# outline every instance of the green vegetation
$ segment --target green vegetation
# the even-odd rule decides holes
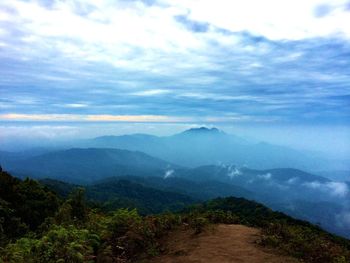
[[[167,190],[161,190],[125,179],[125,178],[111,178],[92,185],[85,186],[87,200],[92,205],[96,204],[105,211],[112,211],[121,208],[137,208],[138,212],[143,215],[159,213],[166,211],[178,211],[191,204],[195,203],[195,199],[183,194]],[[63,198],[67,197],[71,191],[73,191],[81,186],[66,183],[50,179],[39,180],[43,184]]]
[[[129,208],[137,208],[138,212],[144,215],[158,213],[165,211],[177,211],[182,209],[188,205],[192,204],[196,201],[189,196],[171,191],[165,191],[146,186],[123,179],[117,180],[110,180],[96,184],[91,186],[87,186],[87,199],[101,202],[105,211],[110,211],[115,209],[128,207]]]
[[[44,221],[47,218],[54,215],[59,206],[59,201],[58,197],[36,181],[29,179],[22,181],[12,176],[5,172],[0,172],[0,245],[7,241],[15,239],[27,232],[36,230]]]
[[[155,215],[140,215],[129,203],[123,208],[108,212],[86,202],[84,189],[76,188],[64,198],[59,197],[48,189],[37,182],[29,179],[21,181],[2,171],[0,177],[0,263],[53,263],[70,262],[74,263],[87,262],[135,262],[162,253],[162,238],[179,227],[192,229],[193,234],[199,234],[210,224],[241,224],[261,228],[263,233],[258,241],[260,245],[276,248],[285,253],[304,260],[304,262],[316,262],[320,263],[331,262],[337,263],[350,261],[350,241],[332,235],[313,225],[273,211],[262,205],[242,198],[218,198],[205,203],[191,206],[179,212],[167,212]],[[139,188],[132,188],[135,196],[148,197],[138,192]]]

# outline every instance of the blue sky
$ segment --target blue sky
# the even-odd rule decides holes
[[[296,1],[268,0],[264,1],[154,0],[140,1],[84,0],[60,1],[38,0],[1,0],[0,8],[0,130],[8,129],[9,123],[28,122],[35,126],[45,122],[55,122],[58,127],[64,122],[163,123],[193,124],[245,126],[256,127],[305,126],[350,127],[350,26],[350,2],[341,0],[327,1],[320,0]],[[348,139],[344,134],[342,140]]]

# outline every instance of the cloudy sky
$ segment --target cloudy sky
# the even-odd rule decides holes
[[[344,131],[350,127],[350,1],[340,0],[325,1],[321,0],[248,0],[242,1],[220,0],[146,0],[142,1],[122,0],[0,0],[0,131],[16,132],[31,123],[31,127],[40,127],[45,123],[54,121],[56,129],[68,122],[97,123],[156,123],[190,125],[202,124],[218,126],[222,125],[240,127],[242,134],[246,125],[253,127],[278,127],[291,125],[295,127],[331,127],[335,135],[329,136],[329,131],[325,132],[326,140],[335,137],[342,140],[342,145],[350,146]]]

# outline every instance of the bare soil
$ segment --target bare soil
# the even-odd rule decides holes
[[[166,250],[164,254],[147,261],[150,263],[199,263],[203,262],[210,263],[230,263],[234,262],[241,263],[293,263],[300,262],[295,259],[283,255],[279,255],[276,251],[263,248],[255,242],[259,239],[260,231],[257,229],[240,225],[217,225],[209,229],[198,235],[194,235],[192,230],[186,229],[182,229],[170,234],[165,241]]]

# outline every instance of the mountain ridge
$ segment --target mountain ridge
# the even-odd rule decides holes
[[[7,170],[15,172],[17,174],[30,175],[36,177],[63,178],[71,182],[82,183],[88,183],[103,178],[112,176],[132,174],[137,175],[143,175],[147,174],[152,175],[157,174],[160,176],[168,169],[179,167],[170,163],[148,155],[139,151],[131,151],[122,149],[108,148],[73,148],[71,149],[51,152],[21,160],[13,160],[4,164]]]
[[[117,148],[131,150],[138,150],[148,154],[182,166],[193,167],[204,165],[219,163],[234,164],[242,166],[246,165],[252,168],[259,169],[269,169],[279,167],[292,167],[307,170],[319,169],[320,163],[326,167],[330,165],[327,161],[312,157],[306,153],[283,146],[275,145],[264,142],[259,143],[251,142],[237,136],[226,133],[216,128],[198,127],[200,128],[192,128],[170,136],[157,136],[145,134],[137,134],[114,136],[115,135],[97,137],[80,143],[78,147]]]

